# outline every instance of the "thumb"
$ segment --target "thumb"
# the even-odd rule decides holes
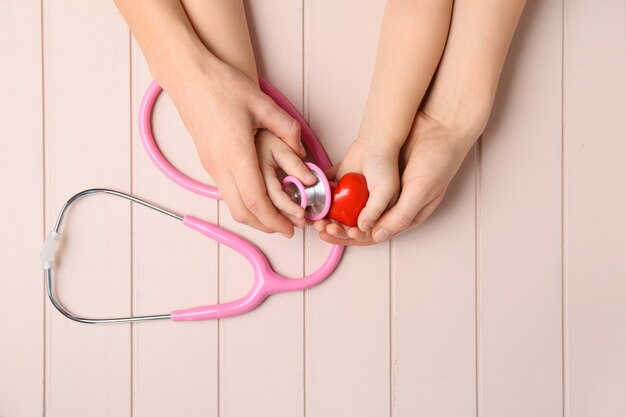
[[[258,128],[265,128],[280,138],[288,145],[302,158],[306,157],[306,152],[301,141],[301,127],[299,123],[280,107],[269,97],[265,96],[258,108],[256,114]]]
[[[372,232],[372,236],[376,242],[380,242],[412,226],[421,209],[428,203],[428,200],[425,191],[422,187],[412,186],[403,188],[397,203],[388,211],[382,216],[375,226]]]
[[[379,177],[373,184],[369,191],[370,195],[366,204],[359,216],[358,221],[358,226],[361,231],[367,232],[383,213],[387,208],[392,200],[395,199],[399,185],[399,179],[393,175],[387,175],[383,178]]]

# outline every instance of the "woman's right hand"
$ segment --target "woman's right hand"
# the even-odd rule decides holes
[[[221,193],[235,220],[266,232],[279,232],[288,236],[294,234],[291,222],[274,207],[268,196],[255,149],[255,135],[259,129],[267,129],[288,144],[303,159],[306,153],[301,143],[299,123],[278,106],[272,99],[260,91],[258,85],[239,71],[207,53],[206,58],[192,68],[186,67],[177,73],[158,78],[164,89],[172,98],[186,127],[192,135],[202,166],[211,176]]]

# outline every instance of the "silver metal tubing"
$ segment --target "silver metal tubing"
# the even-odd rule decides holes
[[[171,319],[171,314],[140,316],[135,316],[116,318],[106,318],[98,319],[86,318],[75,315],[68,311],[58,300],[55,296],[52,283],[52,268],[47,268],[45,272],[46,288],[49,299],[55,308],[66,317],[72,320],[83,323],[92,324],[108,324]],[[56,221],[53,231],[58,233],[64,217],[65,217],[67,210],[73,203],[86,196],[100,193],[107,194],[122,198],[149,208],[178,220],[182,221],[184,217],[181,216],[126,193],[108,189],[89,189],[78,193],[71,197],[63,206]]]
[[[65,215],[65,213],[69,206],[78,200],[86,196],[100,193],[112,195],[134,202],[181,221],[183,220],[183,217],[174,213],[152,204],[129,194],[113,190],[107,189],[93,188],[95,189],[88,189],[80,192],[71,197],[63,206],[58,216],[53,230],[58,233],[60,226]]]

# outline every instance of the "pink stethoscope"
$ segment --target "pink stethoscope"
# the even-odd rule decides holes
[[[176,321],[224,318],[246,313],[256,308],[271,294],[307,289],[319,284],[333,272],[342,257],[344,247],[333,245],[324,263],[314,273],[298,279],[287,278],[275,272],[260,249],[247,240],[221,227],[190,216],[181,216],[126,193],[107,189],[88,189],[74,195],[62,207],[54,227],[45,241],[41,254],[42,265],[45,272],[47,295],[56,309],[69,319],[85,323],[116,323],[168,319]],[[71,204],[85,196],[102,193],[126,199],[144,206],[181,221],[184,225],[228,246],[245,257],[253,268],[254,278],[252,286],[246,295],[239,299],[224,303],[172,311],[171,314],[96,319],[80,317],[69,312],[55,297],[52,284],[52,271],[60,239],[60,227],[67,210]],[[259,77],[261,90],[300,123],[303,140],[317,164],[306,163],[318,180],[313,186],[304,186],[297,178],[289,176],[283,180],[283,188],[293,201],[298,202],[305,210],[305,217],[312,220],[322,219],[329,211],[331,200],[330,187],[323,171],[332,165],[319,141],[304,119],[284,95],[267,81]],[[162,89],[156,82],[152,82],[144,95],[139,112],[139,125],[141,140],[150,158],[167,177],[180,186],[198,194],[215,199],[222,199],[218,189],[191,179],[180,172],[162,155],[155,141],[152,130],[151,119],[154,104]]]

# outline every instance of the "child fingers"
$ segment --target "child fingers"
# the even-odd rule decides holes
[[[274,159],[277,165],[287,173],[287,174],[295,177],[302,181],[306,185],[313,185],[317,180],[316,176],[311,171],[304,163],[299,156],[294,153],[286,146],[277,146],[273,152]]]
[[[313,221],[313,225],[316,231],[321,232],[325,231],[327,226],[330,224],[330,221],[325,219],[321,219],[314,222]]]
[[[259,124],[258,127],[267,129],[283,140],[286,144],[303,158],[307,155],[301,141],[301,125],[285,111],[281,108],[270,98],[265,96],[264,100],[260,101],[256,112],[257,119]]]
[[[299,205],[292,201],[283,190],[281,184],[276,175],[276,172],[272,166],[266,165],[262,169],[263,175],[266,185],[269,198],[277,209],[287,215],[296,219],[303,221],[304,213],[304,209]]]
[[[392,200],[394,199],[398,188],[397,183],[397,179],[390,178],[383,181],[379,181],[374,185],[370,191],[370,195],[366,205],[361,212],[358,219],[358,228],[363,232],[368,232],[374,224],[387,208]]]

